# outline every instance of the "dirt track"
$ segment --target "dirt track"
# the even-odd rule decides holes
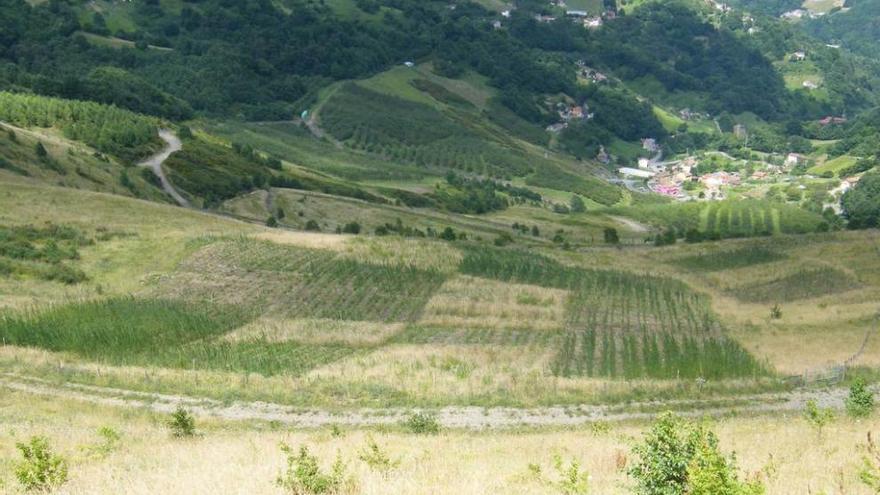
[[[150,168],[160,180],[163,190],[175,200],[180,206],[189,207],[189,203],[173,186],[166,176],[162,168],[162,164],[174,153],[182,149],[182,144],[178,137],[170,131],[162,128],[159,132],[160,137],[166,144],[164,149],[137,165],[140,167]]]
[[[636,403],[619,406],[590,405],[525,409],[514,408],[450,407],[433,410],[443,427],[480,430],[530,426],[568,426],[600,421],[614,422],[652,419],[660,410],[675,409],[683,416],[716,416],[733,413],[792,413],[799,414],[808,400],[815,400],[821,407],[842,409],[847,393],[846,389],[823,389],[716,399],[711,401],[687,400]],[[68,383],[61,384],[14,374],[2,374],[0,378],[0,387],[39,396],[76,400],[104,406],[142,408],[161,413],[170,413],[181,405],[197,416],[240,421],[274,421],[297,427],[312,428],[334,425],[361,426],[398,424],[415,410],[408,408],[376,409],[363,409],[340,412],[300,409],[282,405],[262,402],[228,402],[176,395],[141,392]]]

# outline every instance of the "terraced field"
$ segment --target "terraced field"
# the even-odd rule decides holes
[[[643,205],[614,209],[619,214],[630,217],[663,229],[673,229],[682,236],[689,231],[697,231],[710,238],[722,239],[772,235],[777,234],[798,234],[814,232],[821,228],[823,221],[821,216],[787,204],[753,200],[727,200],[727,201],[703,203],[678,203],[655,205]]]

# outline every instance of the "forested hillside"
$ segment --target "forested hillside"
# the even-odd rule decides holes
[[[451,9],[442,1],[382,0],[355,3],[343,11],[328,5],[291,0],[282,5],[268,0],[237,2],[210,0],[170,4],[154,0],[126,3],[53,0],[33,6],[23,0],[12,0],[0,8],[0,22],[13,28],[4,31],[0,53],[0,87],[114,104],[140,112],[178,120],[199,114],[259,120],[287,119],[307,108],[321,88],[334,81],[368,76],[406,60],[435,58],[439,74],[456,77],[469,68],[485,76],[498,91],[498,101],[538,128],[553,122],[556,117],[543,98],[561,92],[598,110],[591,132],[594,141],[608,143],[613,136],[628,140],[661,133],[656,118],[638,111],[635,95],[613,85],[600,89],[577,84],[575,60],[602,67],[654,96],[649,88],[658,84],[667,93],[692,93],[695,105],[712,113],[749,111],[771,121],[813,113],[806,97],[793,98],[755,41],[714,25],[688,4],[675,2],[651,2],[609,21],[598,31],[587,30],[563,16],[550,23],[539,22],[532,16],[545,9],[540,2],[524,2],[495,30],[490,24],[501,16],[474,3],[462,2]]]

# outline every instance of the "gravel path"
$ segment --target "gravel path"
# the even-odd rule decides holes
[[[162,167],[163,163],[174,153],[182,149],[182,144],[179,138],[169,130],[162,129],[158,132],[160,137],[166,144],[164,149],[146,160],[137,165],[151,169],[160,180],[163,190],[168,194],[180,205],[186,207],[190,206],[189,202],[176,190],[166,176]]]
[[[637,420],[651,420],[659,411],[674,409],[684,416],[716,416],[733,413],[800,413],[808,400],[815,400],[820,407],[842,409],[847,392],[844,388],[798,391],[709,400],[683,400],[635,403],[618,406],[590,405],[523,409],[517,408],[448,407],[431,410],[444,427],[479,430],[509,428],[523,426],[563,426],[580,425],[597,421],[615,422]],[[263,402],[228,402],[177,395],[141,392],[112,388],[66,383],[61,384],[16,374],[1,374],[0,387],[25,393],[46,397],[76,400],[104,406],[141,408],[168,414],[181,405],[197,416],[229,420],[243,420],[272,421],[303,428],[314,428],[332,425],[365,426],[398,424],[416,409],[408,408],[362,409],[339,412],[305,409]]]

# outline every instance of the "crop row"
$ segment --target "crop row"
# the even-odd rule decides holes
[[[610,331],[589,329],[580,331],[571,331],[565,337],[561,348],[552,365],[552,371],[558,376],[594,376],[631,379],[640,378],[671,379],[717,379],[763,375],[767,373],[766,368],[757,361],[736,342],[723,336],[704,338],[651,332],[617,333]]]

